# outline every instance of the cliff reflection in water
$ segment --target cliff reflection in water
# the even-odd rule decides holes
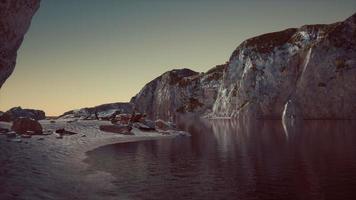
[[[296,129],[285,131],[280,121],[242,121],[220,120],[209,121],[194,119],[190,119],[179,123],[180,127],[192,133],[192,137],[133,143],[109,145],[87,153],[88,157],[86,161],[89,165],[89,171],[96,170],[109,172],[117,179],[114,184],[117,188],[113,192],[122,197],[164,199],[169,199],[175,194],[180,194],[174,199],[184,199],[188,198],[199,199],[352,199],[356,194],[356,179],[356,147],[355,122],[349,121],[305,121]]]

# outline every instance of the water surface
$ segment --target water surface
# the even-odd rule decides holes
[[[355,122],[349,121],[305,121],[296,128],[283,128],[281,121],[256,121],[252,122],[220,120],[211,122],[192,119],[184,123],[179,123],[180,127],[192,133],[192,137],[136,142],[104,146],[88,152],[85,161],[89,166],[87,173],[98,171],[110,173],[116,179],[111,183],[116,187],[106,195],[116,196],[122,199],[263,199],[356,199],[356,129]]]

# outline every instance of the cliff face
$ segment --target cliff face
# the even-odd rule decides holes
[[[158,77],[144,86],[144,87],[136,96],[131,99],[131,103],[135,104],[136,110],[143,113],[146,113],[149,118],[154,119],[174,120],[177,114],[182,113],[196,113],[202,115],[212,111],[212,106],[216,98],[218,89],[220,85],[223,72],[227,65],[221,65],[213,68],[205,73],[198,73],[188,69],[175,70],[169,71]]]
[[[293,28],[278,32],[263,35],[246,40],[235,50],[226,64],[215,67],[205,73],[198,73],[188,69],[184,69],[168,71],[147,84],[130,102],[135,111],[147,114],[148,118],[173,121],[179,113],[193,113],[201,116],[218,117],[248,117],[264,119],[280,119],[283,115],[285,119],[356,119],[356,14],[344,21],[328,25],[308,25],[298,28]]]
[[[356,14],[343,22],[327,25],[309,25],[296,29],[289,29],[279,32],[262,35],[245,41],[234,51],[231,57],[215,102],[213,108],[213,115],[217,117],[225,117],[248,116],[265,119],[282,117],[283,110],[294,111],[293,113],[286,112],[286,116],[298,117],[305,119],[347,119],[356,118],[356,30]]]
[[[29,27],[32,17],[39,7],[40,0],[2,0],[0,3],[0,88],[6,80],[11,74],[14,69],[16,63],[17,51],[23,41],[24,35],[27,31]]]
[[[212,117],[249,117],[263,119],[280,119],[284,112],[285,118],[316,119],[356,119],[356,113],[356,21],[356,14],[344,21],[328,25],[308,25],[298,28],[293,28],[278,32],[266,34],[246,40],[233,52],[227,64],[215,68],[206,73],[200,74],[187,69],[169,71],[147,84],[131,101],[140,112],[147,113],[149,118],[160,118],[174,121],[176,114],[189,112]]]

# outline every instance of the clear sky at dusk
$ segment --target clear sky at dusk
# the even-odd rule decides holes
[[[306,24],[331,23],[343,20],[356,12],[356,0],[321,0],[309,1],[303,0],[293,1],[281,0],[267,1],[257,0],[241,1],[183,0],[42,0],[41,7],[32,21],[32,25],[18,54],[17,65],[13,74],[0,90],[0,111],[16,106],[41,109],[50,115],[57,115],[72,109],[112,102],[128,101],[149,81],[168,70],[185,67],[198,71],[205,71],[218,64],[225,63],[234,49],[244,40],[264,33],[282,30],[291,27],[298,27]]]

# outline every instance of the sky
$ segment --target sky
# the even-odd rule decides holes
[[[41,7],[33,18],[32,24],[18,53],[17,64],[14,72],[0,90],[0,110],[5,111],[14,106],[19,106],[44,110],[47,115],[59,115],[68,110],[107,103],[128,101],[148,82],[168,70],[179,68],[188,68],[202,72],[227,61],[234,49],[242,42],[251,37],[292,27],[299,27],[305,24],[331,23],[344,20],[356,12],[356,0],[293,0],[250,0],[246,1],[234,0],[137,0],[42,0]]]

